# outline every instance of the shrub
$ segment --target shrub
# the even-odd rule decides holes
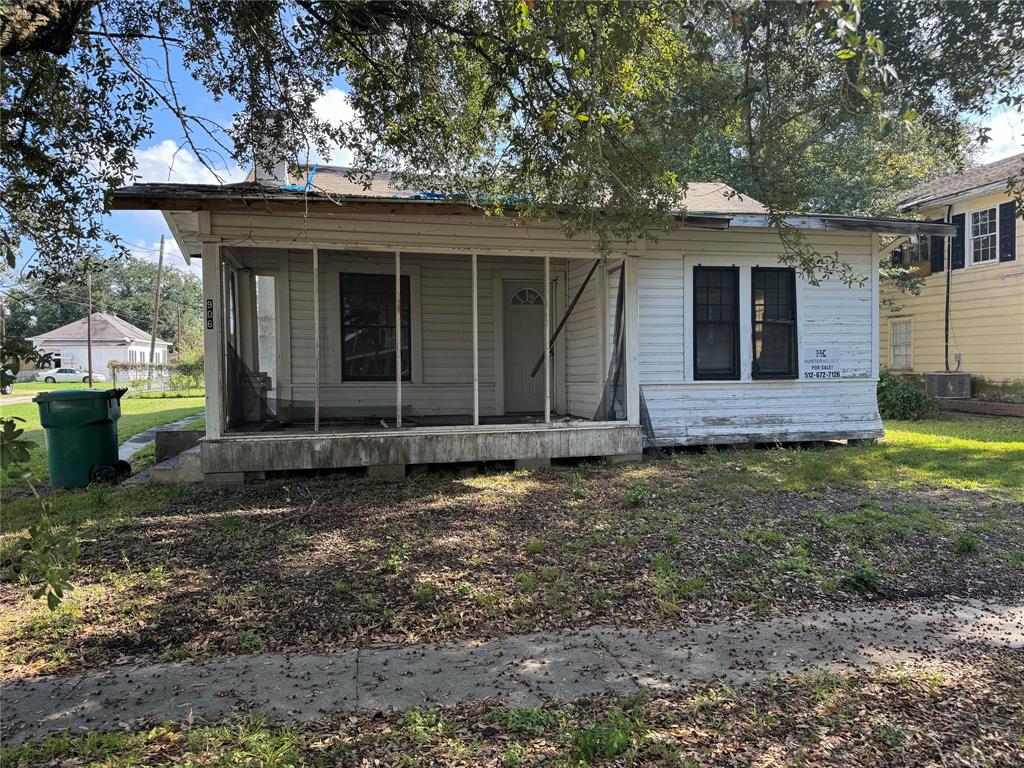
[[[885,588],[885,578],[874,566],[867,562],[863,562],[858,568],[842,575],[839,580],[839,587],[846,592],[856,594],[881,594]]]
[[[905,378],[882,371],[877,389],[877,398],[880,415],[882,419],[915,420],[937,418],[940,412],[938,401],[934,396],[921,390]]]

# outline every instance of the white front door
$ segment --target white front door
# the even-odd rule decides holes
[[[505,282],[504,288],[503,353],[505,411],[509,413],[540,412],[544,410],[544,381],[543,368],[532,378],[530,374],[545,349],[543,287],[542,283]]]

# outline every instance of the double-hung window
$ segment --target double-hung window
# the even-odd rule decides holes
[[[734,267],[695,267],[694,272],[694,378],[698,380],[736,380],[740,378],[739,354],[739,270]]]
[[[912,366],[911,319],[893,319],[890,325],[890,364],[893,369],[910,369]]]
[[[994,207],[984,210],[972,212],[970,216],[970,252],[971,264],[982,264],[996,261],[998,257],[997,240],[997,209]]]
[[[751,272],[752,340],[753,361],[752,368],[752,377],[756,379],[797,378],[797,340],[795,270],[787,268],[753,268]]]
[[[395,276],[384,274],[341,273],[340,280],[342,353],[342,381],[393,381],[396,377],[396,343]],[[411,322],[409,277],[404,274],[401,278],[401,352],[403,380],[411,380]]]

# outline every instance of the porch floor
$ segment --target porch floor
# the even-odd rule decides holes
[[[319,433],[360,433],[378,431],[385,432],[403,431],[419,428],[454,427],[473,427],[471,414],[452,414],[448,415],[403,415],[402,427],[398,427],[394,417],[321,417]],[[261,433],[288,434],[310,433],[315,434],[312,420],[304,419],[283,423],[273,421],[232,427],[225,435]],[[502,415],[480,416],[480,426],[523,425],[545,426],[543,413],[520,413]],[[598,422],[588,419],[552,413],[551,426],[596,423],[616,423],[612,422]]]
[[[507,416],[492,424],[470,425],[444,424],[395,427],[362,423],[332,426],[314,432],[311,425],[295,425],[271,431],[230,433],[218,438],[206,438],[201,442],[202,467],[205,474],[263,472],[269,471],[515,460],[542,460],[577,457],[639,455],[643,449],[642,427],[619,421],[553,420],[551,424],[524,419],[512,424]]]

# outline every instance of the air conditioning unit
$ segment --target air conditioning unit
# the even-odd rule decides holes
[[[925,388],[927,392],[939,398],[946,399],[969,399],[971,395],[971,375],[967,373],[958,373],[938,372],[934,373],[924,373]]]

